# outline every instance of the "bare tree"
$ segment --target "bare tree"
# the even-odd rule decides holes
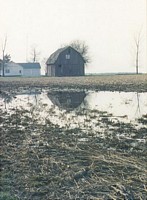
[[[39,61],[40,51],[38,50],[36,45],[33,45],[31,51],[31,59],[30,57],[31,62],[35,62],[34,63]]]
[[[136,74],[140,73],[139,72],[140,58],[141,45],[142,39],[141,31],[139,31],[137,35],[134,37],[135,51],[135,62]]]
[[[64,45],[61,46],[71,46],[72,47],[80,53],[84,60],[86,64],[90,63],[91,60],[89,54],[89,46],[85,43],[87,42],[79,40],[75,40],[71,42],[67,45],[68,44]]]
[[[2,44],[2,74],[3,78],[5,75],[4,71],[5,65],[5,53],[7,42],[7,35],[4,39],[4,42]]]

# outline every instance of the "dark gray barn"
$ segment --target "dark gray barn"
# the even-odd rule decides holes
[[[46,63],[47,67],[47,76],[84,76],[85,72],[84,68],[85,62],[83,58],[79,52],[78,52],[73,48],[69,46],[67,47],[61,48],[54,52],[49,58]]]

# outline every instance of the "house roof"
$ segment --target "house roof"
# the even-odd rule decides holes
[[[25,69],[40,69],[41,68],[40,63],[16,63],[20,65]]]
[[[61,48],[57,50],[52,54],[51,54],[46,63],[47,64],[54,64],[58,58],[58,57],[60,54],[62,52],[69,47],[63,47],[65,48]]]

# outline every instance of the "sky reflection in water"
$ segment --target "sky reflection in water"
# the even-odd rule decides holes
[[[142,117],[142,115],[147,114],[147,93],[137,93],[133,92],[129,93],[123,92],[103,92],[105,91],[95,92],[91,91],[87,92],[82,91],[80,92],[70,91],[72,92],[66,91],[44,91],[40,92],[34,92],[18,94],[13,98],[7,99],[3,96],[0,97],[0,109],[6,109],[9,111],[15,109],[29,109],[31,113],[33,110],[36,114],[36,117],[40,118],[40,121],[45,122],[46,119],[49,119],[55,123],[62,124],[64,120],[72,126],[72,122],[74,124],[73,118],[76,118],[76,124],[81,123],[88,117],[87,114],[83,114],[83,117],[79,117],[78,115],[81,110],[82,113],[84,109],[89,111],[96,110],[102,112],[106,112],[121,120],[128,122],[133,121],[138,118]]]

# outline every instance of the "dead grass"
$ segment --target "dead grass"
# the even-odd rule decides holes
[[[106,91],[127,91],[132,92],[130,91],[143,92],[147,92],[147,74],[143,74],[145,75],[121,75],[101,76],[94,76],[74,77],[50,77],[30,78],[9,77],[0,77],[0,87],[3,88],[9,88],[28,87],[46,87],[75,88],[90,89],[94,89]]]
[[[6,199],[28,199],[35,200],[58,199],[104,199],[120,199],[131,200],[140,199],[145,200],[147,195],[146,176],[147,171],[146,166],[146,144],[144,143],[133,146],[131,145],[134,140],[141,138],[145,138],[144,131],[136,129],[130,124],[116,123],[110,123],[111,116],[108,114],[108,120],[103,122],[103,126],[107,125],[104,138],[93,136],[89,131],[87,134],[81,129],[72,130],[67,127],[62,127],[52,124],[48,119],[44,125],[40,125],[37,120],[30,115],[28,111],[24,109],[14,110],[12,115],[12,113],[0,110],[1,152],[1,192],[0,199],[4,199],[4,191],[8,194]],[[121,137],[122,132],[130,134],[130,138],[118,138],[118,133]],[[93,117],[93,111],[87,110],[88,115]],[[101,118],[106,117],[106,113],[101,113]],[[109,131],[110,125],[116,129]],[[140,123],[145,122],[146,116],[144,116],[144,120],[140,120]],[[87,136],[87,141],[81,140]],[[136,136],[131,137],[132,132]],[[79,115],[83,113],[76,113]]]

